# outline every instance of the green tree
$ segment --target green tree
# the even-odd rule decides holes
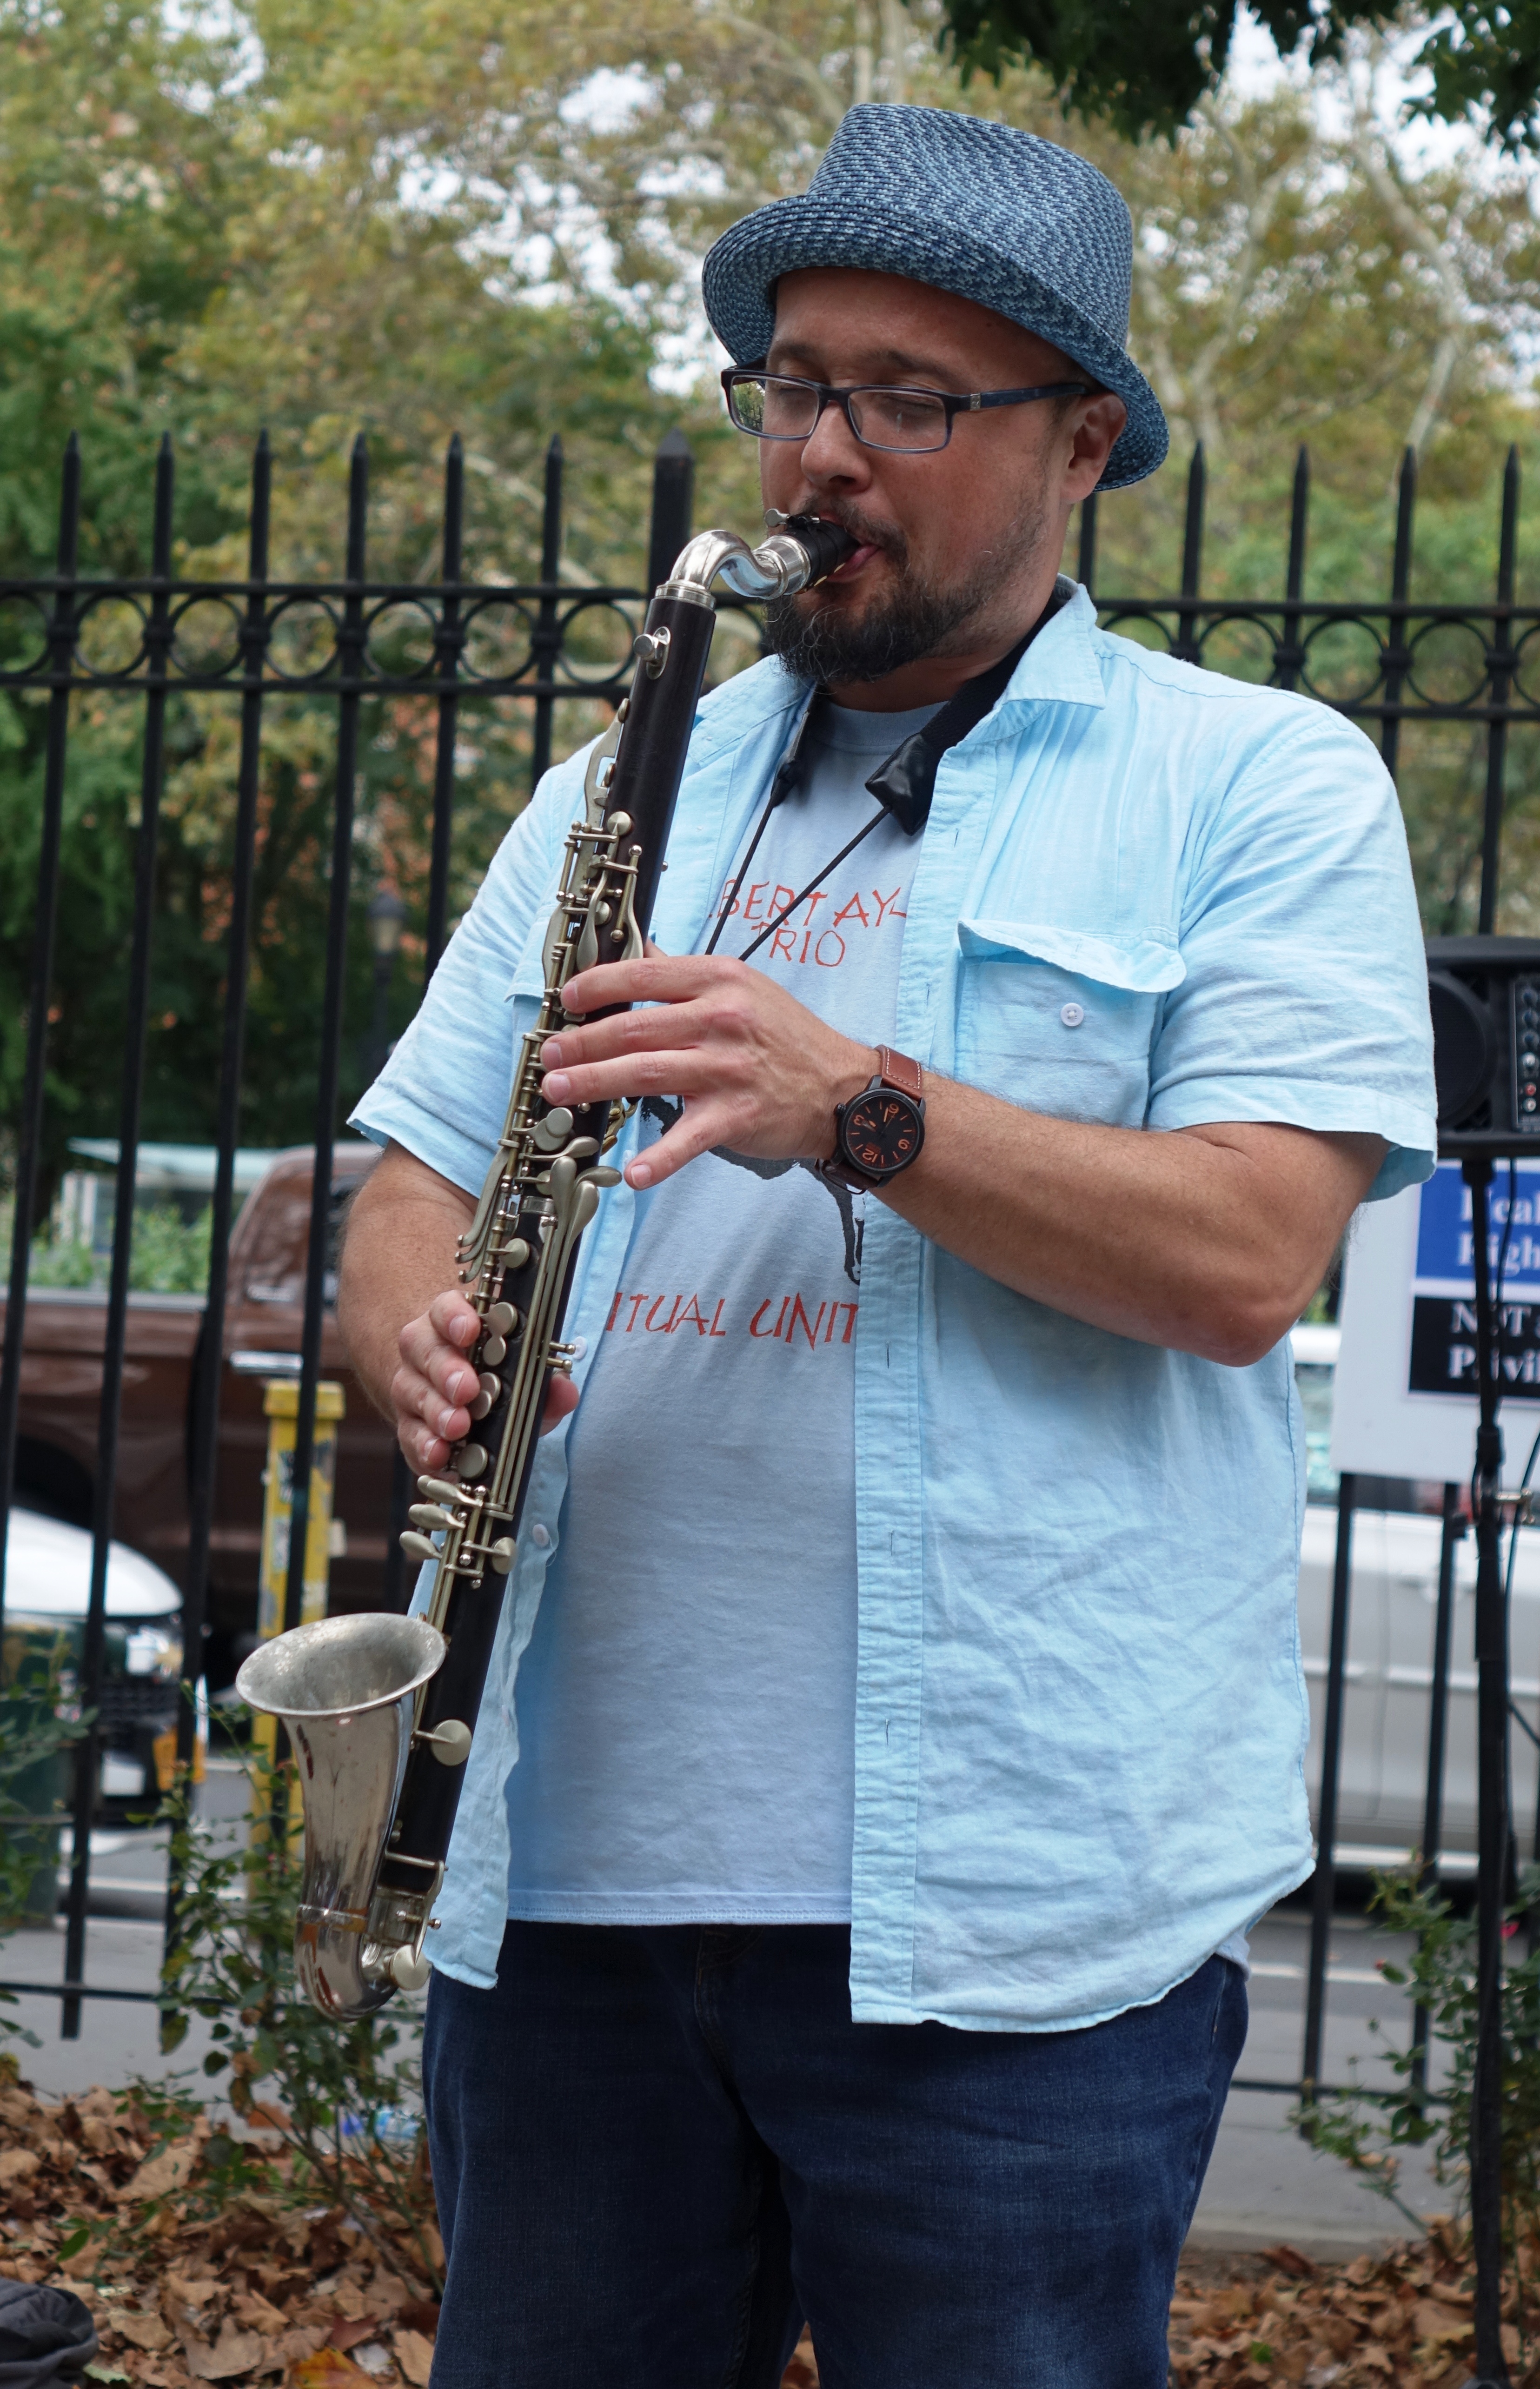
[[[948,27],[962,67],[996,74],[1009,61],[1028,61],[1042,67],[1067,108],[1104,118],[1127,139],[1174,132],[1220,88],[1228,60],[1240,0],[1200,0],[1183,8],[1157,0],[942,0]],[[1474,121],[1501,148],[1540,153],[1540,7],[1535,1],[1458,0],[1436,12],[1414,63],[1431,71],[1431,90],[1415,103],[1419,112],[1453,121]],[[1247,0],[1253,14],[1272,36],[1282,57],[1302,56],[1311,68],[1340,60],[1355,32],[1385,32],[1406,19],[1398,0],[1330,0],[1317,8],[1305,0]]]

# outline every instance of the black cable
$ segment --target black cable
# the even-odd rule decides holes
[[[769,921],[737,959],[746,962],[786,919],[817,890],[820,880],[833,872],[875,829],[890,817],[885,808],[880,809],[846,846],[824,865],[808,884],[783,911]]]

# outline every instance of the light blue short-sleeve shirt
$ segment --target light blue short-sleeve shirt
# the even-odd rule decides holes
[[[1000,1287],[872,1203],[867,1205],[854,1385],[858,1578],[851,1994],[855,2020],[1039,2031],[1083,2025],[1161,1996],[1310,1871],[1305,1701],[1294,1611],[1305,1450],[1287,1346],[1236,1370],[1089,1327]],[[1230,1119],[1378,1134],[1388,1147],[1373,1196],[1426,1177],[1436,1147],[1425,965],[1403,828],[1393,786],[1364,735],[1315,701],[1228,681],[1101,632],[1083,591],[1038,634],[996,709],[943,760],[908,901],[894,1041],[927,1066],[1036,1112],[1153,1132]],[[580,755],[551,772],[501,849],[414,1022],[354,1120],[476,1191],[502,1124],[516,1043],[540,1003],[541,940],[582,779]],[[451,1853],[434,1961],[467,1984],[494,1980],[510,1880],[507,1782],[518,1760],[517,1678],[562,1523],[565,1435],[541,1443]],[[726,683],[700,709],[654,928],[668,951],[694,945],[807,695],[776,662]],[[592,1356],[621,1278],[635,1199],[616,1186],[585,1240],[567,1328]]]

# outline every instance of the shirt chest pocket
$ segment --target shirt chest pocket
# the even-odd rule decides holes
[[[961,923],[955,1066],[959,1079],[1025,1108],[1068,1118],[1127,1127],[1142,1126],[1148,1103],[1151,1053],[1162,995],[1186,976],[1177,950],[1154,940],[1119,942],[1046,926],[967,918]]]

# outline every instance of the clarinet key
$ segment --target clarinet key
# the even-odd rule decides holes
[[[481,1360],[492,1367],[500,1365],[506,1357],[507,1347],[503,1335],[493,1335],[486,1338],[481,1348]]]
[[[492,1571],[501,1576],[506,1576],[512,1568],[515,1553],[515,1545],[513,1538],[501,1538],[490,1546],[489,1556]]]
[[[486,1450],[477,1444],[472,1442],[466,1444],[456,1456],[454,1463],[462,1479],[466,1482],[473,1482],[485,1473],[489,1464],[489,1455]]]
[[[454,1523],[452,1514],[440,1505],[434,1503],[415,1503],[409,1508],[408,1515],[414,1526],[426,1531],[445,1530]]]
[[[426,1535],[409,1529],[401,1536],[401,1547],[406,1557],[428,1564],[436,1562],[439,1556],[438,1549]]]
[[[487,1315],[487,1326],[492,1334],[507,1338],[516,1331],[519,1322],[518,1314],[514,1306],[504,1301],[499,1301],[491,1306]]]

